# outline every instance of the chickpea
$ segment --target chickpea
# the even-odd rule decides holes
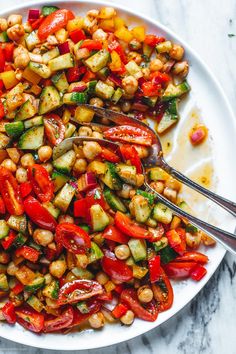
[[[102,150],[100,146],[97,142],[87,142],[83,147],[83,152],[85,156],[88,160],[92,160],[98,155],[102,152]]]
[[[176,63],[173,67],[172,72],[174,75],[178,75],[182,78],[186,77],[189,71],[189,65],[187,61],[184,61]]]
[[[51,174],[53,171],[53,165],[50,163],[45,163],[41,165],[46,169],[49,174]]]
[[[181,188],[181,183],[177,180],[172,177],[168,178],[165,182],[165,187],[168,187],[177,191],[179,191]]]
[[[97,18],[99,14],[99,11],[95,9],[91,9],[93,10],[88,11],[86,15],[92,17]]]
[[[8,27],[7,20],[4,18],[0,18],[0,31],[2,32],[6,31]]]
[[[27,66],[30,61],[30,57],[29,57],[28,53],[23,53],[21,54],[15,58],[14,62],[15,68],[18,68],[23,69]]]
[[[125,325],[131,325],[133,323],[134,319],[134,315],[133,311],[129,310],[120,318],[120,321]]]
[[[126,113],[128,113],[131,109],[131,103],[128,101],[124,101],[121,107],[122,111]]]
[[[142,61],[142,56],[138,53],[134,51],[132,51],[128,53],[128,61],[131,61],[132,60],[136,62],[136,64],[138,64],[139,65]]]
[[[150,63],[150,67],[149,67],[151,72],[159,71],[163,68],[163,64],[161,60],[157,58],[153,60]]]
[[[31,166],[35,163],[33,155],[30,153],[28,153],[22,156],[20,162],[21,160],[21,165],[26,168],[29,166]]]
[[[136,177],[136,186],[138,186],[139,187],[143,185],[144,181],[144,175],[142,174],[137,174]]]
[[[101,271],[102,272],[97,273],[96,278],[96,279],[101,285],[105,285],[109,280],[109,278],[106,273],[105,273]]]
[[[160,181],[155,181],[157,182],[151,182],[150,185],[156,192],[161,194],[163,192],[164,188],[164,183]]]
[[[153,291],[147,286],[143,286],[139,288],[137,292],[138,297],[139,301],[143,303],[147,303],[151,301],[152,301],[153,297]]]
[[[36,243],[45,247],[52,242],[54,237],[52,232],[48,230],[40,229],[36,229],[33,234],[33,238]]]
[[[26,182],[28,178],[27,176],[27,172],[24,168],[20,167],[16,170],[16,178],[18,182],[18,183],[22,183]]]
[[[8,36],[11,40],[16,42],[20,40],[20,39],[25,33],[23,25],[17,24],[13,26],[9,28],[8,27],[7,34]]]
[[[121,112],[121,108],[118,106],[114,105],[110,105],[109,108],[111,110],[117,112]]]
[[[129,245],[121,244],[123,245],[116,246],[114,251],[117,258],[121,260],[123,260],[127,259],[130,255],[130,250],[128,246]]]
[[[5,159],[1,164],[1,166],[5,167],[5,168],[14,173],[15,171],[16,173],[17,168],[16,164],[10,159]]]
[[[165,187],[163,193],[164,196],[174,203],[176,202],[177,198],[177,191],[170,188],[169,187]]]
[[[93,131],[92,136],[93,137],[97,139],[103,139],[103,137],[102,133],[95,131]]]
[[[201,240],[201,234],[202,233],[198,232],[195,234],[194,235],[188,232],[186,232],[186,243],[188,247],[195,249],[199,247]]]
[[[73,224],[74,222],[74,218],[69,215],[65,214],[66,215],[60,215],[58,220],[59,224],[64,223],[69,223]]]
[[[15,72],[16,79],[20,81],[22,79],[23,71],[18,68],[17,68]]]
[[[105,323],[105,319],[103,314],[102,312],[99,312],[92,314],[89,319],[88,321],[90,325],[92,328],[97,329],[103,327]]]
[[[148,68],[142,68],[142,71],[144,79],[149,79],[150,73],[150,69]]]
[[[122,81],[122,85],[124,89],[127,94],[132,95],[137,91],[138,87],[138,82],[136,78],[130,75],[131,76],[126,76]]]
[[[117,191],[117,193],[121,198],[128,199],[130,198],[130,191],[131,191],[133,187],[132,186],[127,184],[123,184],[122,189],[123,190]]]
[[[7,20],[8,26],[11,27],[17,24],[22,24],[22,16],[17,14],[13,14],[9,16]]]
[[[51,283],[53,279],[52,278],[51,274],[49,273],[48,273],[44,275],[45,280],[45,284],[47,285]]]
[[[40,161],[45,162],[49,160],[51,158],[52,154],[52,148],[50,146],[44,145],[46,146],[41,146],[38,151],[38,154]]]
[[[100,17],[104,19],[110,19],[115,16],[116,16],[116,12],[114,8],[112,7],[105,7],[101,9],[100,13]]]
[[[49,270],[52,276],[56,277],[57,278],[61,278],[65,272],[67,268],[67,266],[65,260],[55,260],[57,261],[53,261],[49,266]]]
[[[73,171],[78,174],[80,174],[86,172],[87,164],[86,160],[82,158],[76,160],[74,165],[73,167]]]
[[[80,136],[90,137],[92,134],[92,129],[89,127],[82,126],[81,128],[80,126],[78,133],[79,133],[79,137]]]
[[[103,107],[104,105],[103,101],[99,98],[97,97],[93,97],[95,98],[91,98],[89,102],[90,104],[96,107]]]
[[[182,59],[184,55],[184,48],[182,46],[175,44],[173,44],[172,48],[169,52],[170,57],[173,59],[178,60],[178,61]]]
[[[104,41],[107,39],[108,35],[108,34],[101,29],[97,29],[93,34],[92,36],[93,40]]]

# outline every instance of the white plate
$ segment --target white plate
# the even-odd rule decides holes
[[[175,132],[175,145],[174,150],[179,151],[177,134],[182,130],[186,132],[186,119],[194,119],[189,117],[190,113],[196,111],[196,107],[200,108],[200,114],[209,129],[211,138],[211,150],[200,149],[196,150],[192,149],[185,139],[182,157],[191,156],[186,160],[193,162],[187,166],[174,160],[172,164],[183,168],[192,167],[192,163],[197,165],[205,163],[205,159],[213,158],[214,172],[214,177],[218,179],[216,191],[232,200],[236,200],[236,194],[235,183],[236,177],[235,158],[236,144],[235,140],[236,132],[235,120],[232,111],[222,90],[206,66],[184,41],[180,39],[172,32],[160,24],[148,18],[126,10],[120,6],[116,6],[120,16],[126,18],[129,24],[145,24],[148,33],[157,33],[183,45],[186,50],[186,56],[190,63],[191,68],[188,80],[192,88],[191,92],[185,103],[181,108],[181,120]],[[171,309],[159,315],[157,321],[152,323],[136,320],[131,327],[123,327],[119,325],[106,325],[104,329],[97,331],[90,330],[78,333],[63,335],[57,334],[37,335],[25,330],[20,325],[10,326],[4,323],[0,323],[0,336],[24,344],[46,349],[73,350],[92,349],[107,346],[131,339],[156,327],[174,315],[188,303],[204,286],[219,265],[225,253],[221,247],[217,246],[206,251],[210,261],[207,266],[208,272],[206,277],[200,282],[187,281],[175,283],[174,288],[175,300]],[[77,14],[83,14],[90,9],[99,7],[103,5],[110,5],[100,1],[69,1],[63,2],[51,0],[50,4],[58,5],[73,10]],[[219,226],[233,233],[235,224],[234,218],[223,212],[216,215],[218,208],[214,207],[214,218]],[[6,16],[12,13],[21,13],[26,19],[29,8],[39,8],[45,4],[50,5],[42,1],[37,1],[13,8],[5,12],[1,11],[1,16]],[[208,204],[201,202],[197,204],[204,215],[210,214]],[[197,205],[192,205],[195,210]]]

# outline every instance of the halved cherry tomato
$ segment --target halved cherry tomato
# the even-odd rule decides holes
[[[11,324],[14,324],[16,321],[15,307],[12,302],[8,301],[10,302],[8,302],[4,305],[2,309],[2,313],[7,322]]]
[[[195,268],[192,270],[190,275],[192,279],[196,281],[200,281],[206,274],[207,272],[206,268],[198,264],[197,264]]]
[[[91,242],[89,236],[86,231],[79,227],[79,226],[69,223],[62,223],[57,226],[56,231],[56,242],[60,244],[64,247],[71,252],[75,254],[81,254],[85,253],[87,249],[91,247]]]
[[[38,333],[42,331],[44,326],[44,318],[43,314],[39,313],[32,309],[24,306],[20,306],[22,307],[17,307],[15,312],[17,316],[17,322],[25,328],[33,332],[34,332]]]
[[[16,295],[17,295],[23,291],[24,289],[24,285],[21,283],[17,283],[12,289],[13,293]]]
[[[174,278],[184,278],[189,277],[192,271],[198,263],[191,261],[192,262],[187,261],[183,261],[179,262],[172,261],[167,264],[163,265],[163,267],[167,275],[168,276]]]
[[[167,84],[170,80],[170,76],[168,74],[157,71],[150,74],[150,80],[152,80],[152,83],[158,85],[163,85]]]
[[[31,193],[33,188],[31,182],[28,181],[28,182],[21,183],[20,185],[20,189],[21,197],[24,198]]]
[[[62,120],[58,115],[53,113],[48,113],[44,119],[44,123],[45,131],[47,138],[50,142],[50,143],[54,145],[58,145],[64,138],[65,134],[65,126],[62,121]]]
[[[88,191],[85,198],[80,199],[74,202],[74,216],[76,217],[80,217],[85,218],[89,223],[90,219],[90,215],[89,210],[92,205],[97,204],[101,205],[102,208],[106,210],[108,207],[102,194],[102,192],[100,188],[95,188],[95,189]]]
[[[41,41],[45,40],[48,36],[54,33],[60,29],[65,27],[66,26],[68,21],[74,19],[74,15],[70,10],[64,9],[59,9],[46,17],[39,27],[38,32],[38,37],[39,37]]]
[[[47,171],[43,166],[38,164],[34,164],[34,165],[28,167],[28,177],[31,184],[35,193],[40,200],[42,202],[46,202],[50,201],[53,197],[54,185]]]
[[[6,237],[2,240],[1,241],[2,247],[6,250],[7,250],[11,247],[14,242],[16,238],[16,233],[12,230],[10,230],[10,231],[7,237]]]
[[[125,145],[121,145],[120,148],[121,153],[124,159],[127,161],[129,160],[131,164],[132,165],[136,167],[136,172],[138,173],[142,173],[142,166],[141,161],[139,157],[138,153],[134,146],[126,144]]]
[[[150,282],[153,283],[159,280],[161,273],[160,261],[160,257],[161,256],[157,255],[148,260],[149,274]]]
[[[28,198],[24,200],[24,205],[25,211],[28,216],[35,224],[44,229],[48,230],[53,231],[56,229],[57,223],[53,216],[48,212],[48,210],[43,207],[38,201],[38,200],[31,196],[28,197]]]
[[[120,161],[120,157],[115,153],[109,149],[108,149],[104,147],[102,147],[102,151],[99,156],[104,160],[114,163],[118,163]]]
[[[18,184],[15,178],[11,172],[5,168],[1,166],[0,167],[0,192],[5,204],[7,211],[12,215],[16,215],[18,216],[23,214],[24,210],[24,206],[21,198],[19,185]]]
[[[115,280],[122,282],[127,282],[133,278],[133,273],[131,269],[124,261],[120,260],[115,257],[114,253],[108,250],[104,250],[105,254],[101,262],[103,270],[112,278]]]
[[[21,256],[26,259],[34,263],[37,262],[38,259],[40,255],[40,252],[34,248],[33,248],[29,246],[23,245],[15,251],[16,258]]]
[[[69,326],[70,328],[79,325],[85,321],[93,314],[99,311],[101,307],[101,303],[99,301],[92,299],[90,299],[86,301],[87,307],[89,312],[85,314],[83,314],[78,310],[75,307],[74,310],[74,316],[72,324]]]
[[[144,43],[152,47],[155,47],[157,44],[165,41],[165,38],[163,37],[161,37],[154,35],[149,34],[148,36],[147,34],[144,40]]]
[[[140,145],[151,146],[152,144],[152,136],[146,131],[145,130],[138,127],[126,125],[121,125],[123,126],[118,126],[110,128],[104,132],[104,137],[111,140],[125,142],[132,143]]]
[[[6,210],[4,202],[2,197],[1,196],[0,194],[0,214],[5,214]]]
[[[150,81],[147,81],[142,84],[141,88],[143,95],[143,96],[148,97],[159,96],[161,93],[161,86],[160,84],[156,84]]]
[[[58,301],[57,301],[59,305],[70,304],[85,300],[90,298],[96,295],[99,295],[103,293],[103,289],[101,285],[97,282],[92,280],[82,280],[78,279],[80,280],[75,280],[71,282],[67,283],[59,290]]]
[[[58,316],[52,319],[48,320],[46,320],[45,318],[43,331],[46,333],[58,331],[62,329],[68,328],[72,323],[74,318],[74,311],[72,307],[68,307]]]
[[[193,251],[187,251],[182,255],[176,258],[175,261],[191,261],[202,264],[206,264],[208,261],[209,260],[207,256],[199,252]]]
[[[148,239],[152,236],[148,230],[143,227],[139,225],[124,214],[118,211],[117,211],[115,215],[115,217],[114,221],[117,228],[122,232],[127,235],[131,237],[137,238],[141,238]]]
[[[122,291],[120,298],[121,301],[128,305],[128,306],[134,313],[137,317],[143,320],[153,322],[157,319],[158,314],[157,307],[152,300],[145,309],[140,303],[138,299],[136,291],[132,288],[128,289],[126,289]]]
[[[158,281],[152,284],[152,290],[154,295],[154,299],[155,299],[158,305],[158,311],[160,312],[164,311],[168,309],[172,306],[173,302],[174,295],[172,286],[167,276],[162,268],[161,269],[160,276]]]
[[[102,44],[101,42],[97,40],[85,39],[80,46],[80,48],[85,48],[89,50],[89,51],[94,50],[98,50],[102,49]]]
[[[129,237],[122,233],[119,229],[112,225],[108,226],[106,226],[108,227],[104,230],[102,235],[103,237],[104,238],[108,240],[114,241],[118,243],[125,244],[127,244],[129,240]]]

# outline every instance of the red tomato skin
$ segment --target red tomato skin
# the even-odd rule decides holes
[[[21,197],[24,198],[31,193],[33,188],[30,182],[25,182],[20,184],[20,189]]]
[[[157,44],[165,41],[165,38],[164,37],[160,37],[153,35],[150,34],[146,35],[146,36],[144,40],[144,44],[145,43],[150,46],[153,47],[155,47]]]
[[[5,249],[3,250],[8,250],[12,245],[14,241],[16,238],[16,233],[12,230],[11,229],[7,237],[6,237],[1,241],[2,247]]]
[[[74,316],[72,324],[69,327],[71,328],[79,325],[85,321],[93,314],[99,311],[101,307],[101,303],[98,301],[93,299],[89,299],[86,303],[87,303],[87,307],[89,308],[89,313],[85,314],[83,314],[78,310],[75,307],[74,310]]]
[[[137,145],[151,146],[152,144],[152,135],[145,130],[135,126],[123,125],[119,126],[117,126],[110,128],[104,132],[104,138],[117,141],[130,143],[139,144]]]
[[[74,311],[72,307],[69,307],[63,311],[59,316],[49,320],[45,320],[44,323],[44,325],[43,332],[48,333],[58,331],[67,328],[72,324],[74,317]]]
[[[57,224],[56,233],[56,241],[59,245],[60,244],[71,252],[77,254],[85,253],[86,249],[90,248],[91,246],[91,241],[89,236],[86,231],[79,227],[79,226],[69,223],[62,223],[58,225]]]
[[[1,196],[0,194],[0,214],[5,214],[6,210],[4,202],[2,197]]]
[[[69,35],[69,36],[71,39],[75,44],[79,42],[81,40],[87,39],[86,38],[86,36],[83,30],[79,29],[77,29],[75,30],[70,32]]]
[[[163,266],[163,267],[167,275],[168,276],[172,278],[178,279],[181,278],[188,278],[193,270],[197,264],[196,262],[188,262],[184,261],[178,262],[173,261],[169,263],[164,265]]]
[[[44,20],[40,25],[38,31],[38,35],[41,41],[45,40],[48,36],[54,33],[58,30],[66,26],[66,25],[68,21],[74,19],[74,14],[69,10],[64,9],[60,9],[56,11],[47,16]]]
[[[169,295],[163,297],[158,287],[157,286],[158,283],[157,282],[152,284],[152,288],[154,296],[154,299],[157,301],[158,305],[158,311],[161,312],[168,310],[172,305],[173,304],[174,296],[173,288],[168,277],[167,276],[162,267],[161,266],[160,277],[159,279],[163,281],[167,290],[167,294]]]
[[[121,260],[117,259],[113,253],[107,250],[105,250],[105,254],[101,262],[103,270],[112,278],[115,280],[122,282],[126,282],[130,281],[133,277],[133,273],[129,266],[127,266],[125,262]]]
[[[196,281],[200,281],[207,273],[207,272],[206,268],[199,264],[197,264],[195,268],[192,271],[190,275],[192,279]]]
[[[91,51],[92,50],[101,50],[102,48],[102,43],[100,41],[88,39],[85,39],[82,43],[80,47],[81,48],[86,48]]]
[[[133,221],[127,216],[124,214],[118,211],[115,215],[115,220],[114,218],[115,225],[119,230],[125,234],[130,237],[139,238],[149,239],[152,236],[149,231],[144,228]]]
[[[102,152],[100,153],[100,157],[104,160],[114,163],[116,163],[120,162],[120,157],[115,153],[108,149],[104,147],[102,147]]]
[[[114,241],[121,244],[127,244],[129,240],[129,237],[124,234],[120,231],[115,226],[111,225],[110,226],[106,226],[108,227],[103,231],[103,238],[107,239],[108,240]]]
[[[10,301],[6,303],[2,309],[2,313],[7,322],[11,324],[14,324],[16,321],[15,307],[12,302],[10,302]]]
[[[16,312],[15,310],[17,317],[17,322],[23,326],[25,328],[33,332],[38,333],[42,331],[44,326],[44,315],[40,313],[39,313],[32,309],[25,306],[20,306],[22,307],[17,307]]]
[[[136,167],[136,172],[138,173],[142,173],[143,171],[141,161],[139,157],[138,153],[134,146],[126,144],[124,146],[124,144],[120,146],[120,150],[123,157],[127,162],[129,160],[131,164],[132,165]]]
[[[35,193],[41,202],[48,202],[52,200],[53,196],[54,189],[54,185],[46,169],[42,166],[38,164],[34,164],[34,165],[28,167],[28,177],[31,184]]]
[[[45,133],[47,137],[51,144],[56,145],[57,145],[64,139],[65,133],[65,126],[62,121],[62,120],[57,114],[53,113],[49,113],[44,117],[44,121]]]
[[[0,72],[3,72],[5,67],[5,58],[4,51],[2,47],[0,47]]]
[[[193,251],[188,251],[183,254],[183,255],[176,258],[175,261],[193,261],[197,263],[204,264],[206,264],[209,260],[207,256],[199,252]]]
[[[148,260],[149,272],[150,282],[153,283],[159,280],[161,272],[160,261],[160,256],[158,255]]]
[[[60,289],[58,299],[58,305],[69,304],[75,303],[81,301],[86,300],[94,296],[99,295],[103,293],[103,289],[101,285],[97,282],[92,280],[83,280],[79,279],[81,280],[75,280],[71,282],[67,283]]]
[[[23,245],[15,251],[16,258],[17,257],[23,256],[26,259],[34,263],[37,262],[38,259],[40,255],[40,252],[37,250],[31,247],[24,245]]]

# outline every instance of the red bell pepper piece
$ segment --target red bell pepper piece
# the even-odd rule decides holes
[[[88,209],[87,207],[85,198],[78,200],[74,202],[74,216],[76,217],[80,217],[85,218],[88,213]]]
[[[170,80],[171,79],[169,75],[168,74],[157,71],[158,72],[154,72],[150,74],[150,80],[151,80],[153,84],[158,85],[163,85],[167,84]]]
[[[142,306],[139,301],[135,290],[131,288],[129,289],[125,289],[121,294],[120,300],[129,306],[129,307],[134,313],[137,317],[143,320],[153,322],[156,320],[158,315],[157,306],[152,302],[149,303],[146,308],[142,307]]]
[[[5,168],[1,166],[0,167],[0,192],[5,204],[5,206],[8,212],[12,215],[16,215],[18,216],[23,214],[24,210],[24,208],[23,203],[21,198],[19,186],[15,178],[11,172]]]
[[[20,306],[22,307],[17,307],[15,312],[17,316],[17,322],[25,328],[33,332],[34,332],[38,333],[42,331],[44,326],[44,315],[40,313],[39,313],[32,309],[25,306]]]
[[[62,120],[58,115],[53,113],[48,113],[44,119],[44,123],[45,131],[47,138],[51,143],[53,145],[57,145],[64,139],[65,133],[65,126],[62,121]]]
[[[2,313],[7,322],[11,324],[14,324],[16,321],[15,307],[12,302],[10,302],[10,301],[6,303],[2,309]]]
[[[122,233],[119,229],[112,225],[108,226],[107,227],[103,232],[103,235],[102,235],[106,240],[110,240],[121,244],[127,244],[129,240],[129,237]]]
[[[69,33],[69,36],[71,39],[75,44],[82,40],[86,39],[86,36],[83,30],[81,29],[77,29]]]
[[[124,289],[124,288],[123,284],[120,284],[116,285],[116,286],[114,290],[116,293],[121,294]]]
[[[24,285],[21,283],[19,283],[15,285],[12,289],[13,293],[16,295],[17,295],[23,291],[24,289]]]
[[[86,83],[96,78],[96,75],[94,73],[87,69],[87,70],[84,75],[82,79],[82,81]]]
[[[31,196],[28,196],[24,201],[24,203],[25,211],[28,216],[35,224],[44,229],[51,230],[49,231],[53,231],[56,229],[57,223],[56,221],[50,213],[40,204],[38,200]]]
[[[5,114],[4,106],[1,100],[0,103],[0,120],[4,118]]]
[[[105,252],[104,257],[103,257],[101,262],[103,270],[113,279],[122,282],[126,282],[130,281],[133,277],[133,273],[131,269],[124,261],[120,260],[115,257],[114,253],[108,250],[105,250]]]
[[[170,231],[166,232],[166,236],[168,239],[169,244],[175,251],[181,255],[185,252],[186,248],[186,243],[185,230],[180,228],[179,228],[175,230],[168,230]]]
[[[142,173],[142,166],[141,161],[139,157],[138,153],[134,146],[130,145],[126,144],[128,145],[121,145],[120,148],[121,153],[124,159],[127,161],[129,160],[131,164],[132,165],[136,167],[136,172],[138,173]]]
[[[88,49],[89,51],[96,50],[101,50],[102,48],[102,43],[100,41],[88,39],[85,39],[82,43],[80,47],[81,49],[84,48]]]
[[[92,205],[96,204],[100,204],[103,209],[107,209],[107,205],[101,192],[100,188],[95,188],[95,189],[88,191],[85,198],[77,200],[74,204],[74,216],[77,217],[87,218],[90,219],[90,215],[89,210]]]
[[[158,44],[165,41],[165,38],[163,37],[161,37],[154,35],[149,34],[148,36],[147,34],[144,40],[144,43],[152,47],[154,47]]]
[[[22,198],[25,198],[27,196],[31,193],[33,188],[31,182],[25,182],[21,184],[20,185],[20,191]]]
[[[46,169],[42,166],[38,164],[34,164],[34,165],[28,167],[28,177],[31,184],[35,193],[40,200],[42,202],[46,202],[50,201],[53,197],[54,187],[54,185]]]
[[[122,232],[130,237],[148,239],[152,236],[150,232],[149,231],[132,220],[126,215],[118,211],[117,211],[115,215],[115,226]]]
[[[5,214],[6,210],[3,198],[2,198],[0,194],[0,214]]]
[[[5,58],[4,51],[2,47],[0,47],[0,72],[3,72],[5,68]]]
[[[184,261],[182,262],[178,262],[172,261],[167,264],[163,265],[163,267],[167,275],[168,276],[174,278],[185,278],[189,277],[194,268],[196,267],[197,263],[195,262],[188,262]]]
[[[209,260],[207,256],[199,252],[193,251],[187,251],[182,255],[176,258],[175,257],[175,261],[193,261],[197,263],[204,264],[206,264],[208,261]]]
[[[159,84],[154,84],[153,82],[149,81],[142,83],[141,89],[143,94],[143,96],[148,97],[159,96],[161,93],[161,85]]]
[[[15,251],[16,258],[21,256],[26,259],[33,263],[37,262],[38,259],[40,255],[40,252],[34,248],[24,245],[23,245]]]
[[[86,231],[79,227],[79,226],[69,223],[62,223],[56,226],[56,242],[60,245],[61,245],[71,252],[75,254],[83,254],[87,251],[85,250],[88,249],[91,247],[91,243],[90,238]]]
[[[13,60],[13,59],[14,43],[5,43],[4,48],[4,52],[5,60],[8,62],[12,62]]]
[[[67,328],[72,324],[74,316],[74,311],[72,307],[68,307],[63,311],[61,315],[52,319],[46,320],[44,322],[44,326],[43,330],[46,334],[47,333],[58,331]]]
[[[57,301],[59,305],[69,304],[74,303],[88,299],[95,296],[100,295],[103,293],[103,289],[101,285],[96,281],[92,280],[84,280],[78,279],[80,280],[75,280],[71,282],[67,283],[59,290],[58,301]]]
[[[69,83],[75,82],[80,80],[81,76],[86,73],[87,70],[86,67],[82,66],[83,67],[73,67],[68,69],[67,72],[67,79]]]
[[[127,63],[127,59],[124,51],[121,45],[118,41],[114,39],[114,37],[113,36],[112,40],[108,40],[109,44],[108,42],[108,49],[111,54],[112,51],[116,51],[117,53],[120,57],[122,62],[125,64]]]
[[[6,237],[1,241],[2,247],[6,250],[7,250],[11,247],[14,242],[16,238],[16,233],[14,231],[10,230],[10,231],[7,237]]]
[[[205,276],[207,272],[206,268],[198,264],[197,264],[191,272],[190,276],[193,280],[198,281],[199,281]]]
[[[110,150],[104,147],[102,147],[102,152],[100,153],[100,157],[104,160],[114,163],[116,163],[120,161],[120,157],[117,154]]]
[[[125,315],[128,310],[128,307],[124,304],[120,303],[113,309],[112,314],[116,319],[117,319],[121,318],[124,314]]]
[[[70,10],[64,9],[60,9],[56,11],[47,16],[40,25],[38,31],[38,37],[39,37],[41,41],[45,40],[48,36],[54,33],[60,29],[65,27],[67,25],[68,21],[74,19],[74,15]]]
[[[153,283],[159,280],[160,278],[161,272],[160,261],[160,257],[161,256],[157,255],[148,260],[149,272],[149,274],[150,282]]]

